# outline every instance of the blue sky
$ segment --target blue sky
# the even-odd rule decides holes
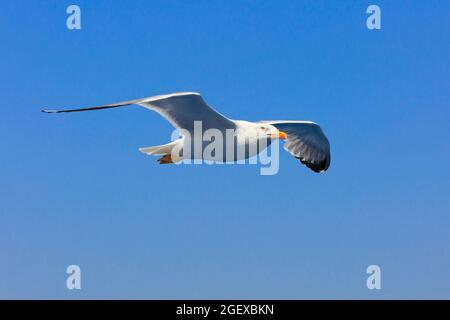
[[[66,1],[32,1],[2,2],[0,13],[1,58],[0,159],[0,298],[120,298],[179,299],[248,298],[285,299],[334,298],[450,298],[450,201],[449,194],[450,76],[449,1],[197,1],[76,1],[82,12],[82,30],[70,31],[66,28]],[[199,91],[212,106],[233,119],[301,119],[319,122],[332,145],[332,165],[326,174],[316,175],[282,151],[280,169],[276,176],[260,176],[258,166],[163,166],[137,151],[139,147],[168,143],[172,128],[162,117],[141,108],[121,109],[76,114],[46,115],[38,111],[44,107],[92,105],[179,91]],[[72,263],[82,267],[82,291],[67,291],[65,268]],[[367,5],[378,4],[382,12],[382,30],[370,31],[365,27]],[[382,269],[382,290],[367,290],[365,268],[374,263]]]

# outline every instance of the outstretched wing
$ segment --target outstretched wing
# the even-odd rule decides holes
[[[313,122],[305,121],[261,121],[275,126],[279,130],[284,132],[288,135],[285,141],[284,148],[305,165],[312,170],[316,172],[326,171],[329,167],[331,159],[329,142],[319,125]]]
[[[105,105],[85,108],[58,110],[42,110],[43,112],[50,113],[75,112],[114,108],[135,105],[139,105],[156,112],[160,114],[172,124],[175,128],[187,130],[192,133],[194,129],[194,121],[201,121],[203,130],[214,128],[222,129],[231,128],[235,128],[234,122],[212,109],[203,99],[200,94],[191,92],[185,92],[183,93],[176,93],[126,101]]]

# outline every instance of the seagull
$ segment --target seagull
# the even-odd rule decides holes
[[[139,150],[145,154],[160,156],[159,163],[164,164],[176,163],[187,157],[183,156],[183,152],[193,146],[192,140],[185,138],[189,135],[195,137],[200,133],[196,129],[196,123],[201,123],[201,135],[209,129],[215,130],[225,135],[227,130],[234,130],[233,140],[237,146],[246,146],[245,152],[241,154],[234,152],[231,158],[226,154],[231,152],[227,148],[223,148],[223,152],[216,155],[222,162],[236,161],[249,158],[259,153],[262,149],[253,147],[260,144],[263,140],[267,141],[265,148],[273,141],[277,139],[284,140],[284,148],[304,165],[313,171],[319,173],[326,171],[329,167],[331,159],[329,141],[318,124],[308,121],[273,120],[253,122],[229,119],[209,106],[198,92],[181,92],[132,100],[92,107],[73,109],[51,110],[45,109],[40,111],[47,113],[63,113],[98,110],[137,105],[156,112],[162,116],[176,128],[182,132],[181,138],[164,145],[140,148]],[[188,155],[192,159],[203,158],[203,152],[198,155]],[[202,143],[202,151],[206,148],[207,143]],[[175,149],[182,152],[175,153]]]

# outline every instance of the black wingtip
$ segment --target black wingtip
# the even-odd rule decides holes
[[[313,162],[309,161],[302,157],[294,157],[297,159],[303,164],[310,169],[316,173],[323,173],[328,170],[331,161],[331,157],[332,156],[328,155],[327,156],[324,160],[317,162],[311,161]]]
[[[59,113],[57,112],[59,111],[55,110],[42,109],[41,112],[46,113]]]

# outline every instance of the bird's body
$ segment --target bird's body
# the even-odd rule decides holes
[[[240,120],[231,120],[235,123],[235,128],[221,128],[223,129],[210,128],[206,130],[202,129],[200,123],[197,131],[194,127],[194,133],[185,132],[181,138],[165,145],[159,146],[140,148],[141,152],[151,155],[163,155],[171,154],[171,158],[166,157],[162,159],[161,163],[175,163],[182,160],[201,160],[228,163],[226,162],[234,162],[248,159],[257,155],[268,147],[272,143],[273,139],[268,138],[260,128],[267,125]],[[219,146],[213,154],[207,152],[213,142],[217,142],[220,138]],[[279,137],[278,129],[273,128],[273,134]],[[207,132],[211,132],[210,136]]]
[[[164,145],[151,147],[140,148],[139,150],[145,154],[162,156],[159,160],[161,164],[176,163],[185,159],[225,162],[231,162],[243,160],[255,156],[264,150],[276,139],[282,139],[286,141],[284,148],[315,172],[320,172],[328,169],[330,162],[330,149],[328,140],[318,125],[308,121],[268,121],[252,122],[240,120],[231,120],[210,108],[198,93],[186,92],[151,97],[95,107],[63,110],[43,110],[43,112],[52,113],[85,111],[121,107],[132,105],[139,105],[159,113],[181,132],[181,138]]]

